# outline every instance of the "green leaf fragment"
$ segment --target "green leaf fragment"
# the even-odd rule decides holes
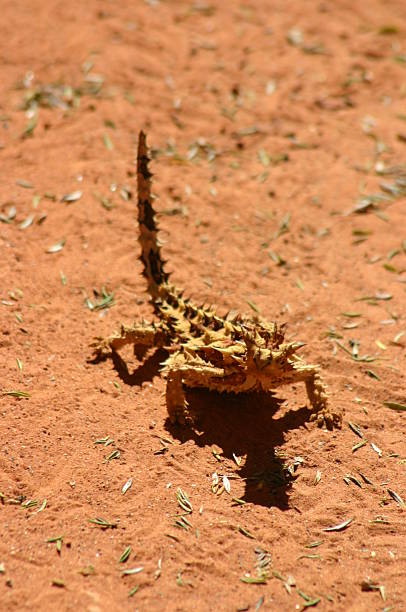
[[[105,126],[115,130],[116,128],[116,127],[115,123],[111,120],[110,119],[106,119],[104,122]]]
[[[344,478],[345,481],[348,485],[350,481],[351,482],[352,482],[360,488],[362,488],[362,484],[361,481],[354,476],[350,474],[347,474]]]
[[[269,256],[276,265],[281,266],[285,265],[286,264],[286,260],[282,258],[279,254],[269,249],[268,254]]]
[[[23,139],[33,135],[35,129],[37,125],[37,120],[38,118],[36,113],[28,122],[21,135]]]
[[[393,342],[395,344],[401,344],[400,339],[404,336],[406,332],[405,331],[401,331],[394,337]]]
[[[250,307],[255,312],[259,314],[260,312],[260,311],[257,305],[253,302],[249,300],[247,300],[247,303]]]
[[[402,508],[406,507],[406,505],[404,501],[401,497],[401,496],[391,489],[388,488],[387,491],[394,501],[399,504]]]
[[[122,576],[130,575],[134,575],[139,573],[143,571],[144,568],[141,566],[139,567],[128,569],[122,570]]]
[[[374,371],[367,369],[365,372],[369,377],[374,379],[380,381],[381,379]]]
[[[322,474],[321,470],[317,470],[316,473],[313,483],[316,486],[321,480]]]
[[[118,526],[118,522],[110,522],[105,520],[105,519],[99,517],[94,519],[89,519],[89,522],[95,524],[95,525],[100,527],[103,529],[111,528],[113,529],[117,527]]]
[[[319,546],[323,544],[323,540],[316,540],[318,541],[314,541],[305,546],[305,548],[314,548]]]
[[[137,592],[139,590],[139,586],[138,585],[134,587],[129,591],[128,597],[130,598],[134,596]]]
[[[388,25],[384,25],[379,28],[378,33],[381,35],[389,35],[396,34],[400,31],[399,30],[397,26],[390,24],[386,24]]]
[[[130,555],[132,550],[131,546],[127,546],[120,557],[118,563],[125,563],[128,559]]]
[[[192,513],[193,509],[193,507],[186,492],[185,492],[179,487],[177,490],[176,495],[179,506],[188,514]]]
[[[303,607],[306,608],[315,606],[321,601],[321,597],[317,597],[313,599],[310,599],[303,604]]]
[[[375,524],[382,524],[389,525],[390,523],[390,521],[386,518],[382,516],[377,516],[376,518],[370,521],[370,523]]]
[[[41,505],[33,514],[36,514],[41,512],[46,508],[47,504],[47,499],[44,499]]]
[[[35,186],[31,182],[24,179],[17,179],[16,181],[16,185],[20,186],[26,189],[31,189]]]
[[[268,154],[264,149],[260,149],[258,152],[258,156],[260,161],[264,167],[268,167],[270,164],[270,158]]]
[[[55,537],[47,539],[46,542],[49,543],[55,543],[57,552],[60,556],[61,553],[63,540],[64,540],[64,536],[62,535],[60,536]]]
[[[36,507],[38,504],[38,500],[30,499],[31,500],[27,500],[22,503],[21,506],[22,507],[26,509],[33,508],[31,507]]]
[[[132,478],[129,478],[126,483],[123,485],[122,489],[122,493],[123,495],[129,490],[132,485]]]
[[[61,198],[61,202],[72,203],[79,200],[82,196],[83,191],[76,191],[66,194]]]
[[[239,498],[232,497],[232,502],[233,502],[238,505],[245,505],[246,503],[245,501]]]
[[[111,438],[107,435],[106,437],[99,439],[98,438],[95,442],[95,444],[98,444],[106,446],[106,447],[112,444],[114,444],[114,439]]]
[[[14,390],[8,390],[10,391],[5,391],[0,394],[4,396],[9,396],[21,398],[29,398],[31,397],[30,393],[22,391]]]
[[[374,297],[376,298],[374,299],[385,301],[391,300],[393,296],[390,293],[386,292],[376,292]]]
[[[356,452],[356,451],[364,446],[369,442],[365,439],[363,440],[352,447],[352,452]]]
[[[101,294],[102,298],[96,302],[92,302],[87,296],[85,299],[85,303],[88,308],[93,311],[102,310],[100,309],[108,308],[114,305],[114,293],[108,293],[106,288],[103,286],[101,290]]]
[[[389,262],[392,258],[401,253],[400,249],[395,248],[397,249],[393,249],[387,253],[387,258]]]
[[[48,543],[55,543],[59,540],[63,540],[64,536],[65,535],[59,535],[61,536],[52,537],[45,541]]]
[[[373,485],[373,483],[364,473],[360,472],[359,473],[359,474],[363,480],[366,484]]]
[[[249,584],[266,584],[267,580],[265,576],[251,577],[245,576],[239,579],[243,582]]]
[[[323,529],[324,532],[331,532],[342,531],[348,527],[353,521],[355,519],[351,518],[339,524],[326,528]]]
[[[382,403],[389,408],[396,411],[406,411],[406,405],[395,402],[386,401]]]
[[[287,213],[282,219],[279,225],[279,227],[276,233],[275,234],[274,239],[278,238],[281,235],[289,231],[290,220],[291,218],[290,213]]]
[[[110,138],[107,134],[104,134],[103,137],[104,144],[107,149],[111,151],[112,149],[113,151],[114,147],[113,143]]]
[[[382,599],[384,601],[386,600],[386,596],[385,587],[376,583],[372,582],[370,579],[366,579],[368,580],[365,580],[361,583],[361,587],[362,591],[379,591]],[[391,609],[392,607],[388,608]]]
[[[255,536],[250,532],[244,528],[240,526],[238,526],[238,531],[243,535],[251,539],[255,539]]]
[[[51,246],[45,252],[51,254],[56,253],[62,250],[67,240],[63,239]]]
[[[35,216],[35,214],[30,214],[25,220],[20,223],[19,228],[20,230],[24,230],[31,226],[34,220]]]
[[[361,438],[363,438],[364,437],[362,432],[360,428],[357,424],[354,423],[349,421],[348,424],[350,428],[355,434]]]
[[[120,458],[121,454],[119,450],[115,449],[111,454],[106,457],[106,462],[108,462],[114,459],[116,459]]]

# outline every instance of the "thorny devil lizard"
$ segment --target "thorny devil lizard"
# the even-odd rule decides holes
[[[200,387],[221,392],[241,393],[251,391],[269,391],[285,384],[304,382],[312,409],[311,419],[330,428],[341,425],[341,415],[329,408],[327,388],[320,375],[320,366],[306,364],[296,353],[303,343],[284,342],[284,326],[255,317],[227,315],[223,318],[217,315],[213,307],[196,306],[191,300],[183,298],[183,291],[169,282],[169,275],[165,270],[161,254],[151,192],[151,174],[148,167],[149,159],[145,133],[139,133],[137,164],[139,239],[141,247],[141,260],[143,264],[143,274],[147,281],[148,290],[157,320],[153,323],[141,322],[131,326],[121,325],[120,331],[107,338],[96,338],[93,344],[95,359],[104,358],[128,344],[133,344],[135,352],[144,352],[149,348],[165,348],[170,355],[162,364],[162,372],[167,379],[166,392],[166,402],[170,420],[183,424],[190,419],[184,388]]]

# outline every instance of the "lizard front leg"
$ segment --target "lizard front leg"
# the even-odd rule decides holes
[[[209,389],[214,388],[214,381],[224,376],[224,370],[203,362],[188,363],[179,353],[169,357],[165,364],[164,373],[165,371],[167,376],[166,397],[166,402],[169,418],[172,423],[178,422],[183,425],[190,418],[188,412],[188,405],[185,396],[185,391],[184,386],[191,388],[198,387],[203,387]]]
[[[117,332],[108,337],[104,338],[99,337],[95,339],[91,346],[93,350],[94,359],[102,359],[108,357],[113,351],[117,351],[126,345],[130,344],[134,344],[134,351],[138,348],[146,349],[151,347],[155,347],[159,348],[164,346],[167,339],[167,335],[165,330],[160,322],[156,324],[152,324],[144,323],[136,323],[132,326],[121,325],[120,331]]]
[[[337,427],[341,427],[342,419],[342,415],[339,413],[334,411],[328,403],[328,397],[327,388],[320,375],[318,369],[314,368],[313,371],[309,372],[309,375],[305,382],[307,394],[314,411],[310,418],[311,421],[316,421],[317,425],[321,427],[325,425],[330,429]]]
[[[293,364],[294,371],[296,375],[296,380],[301,380],[305,382],[306,389],[309,400],[313,410],[313,413],[309,419],[316,422],[319,427],[326,426],[330,429],[337,427],[341,427],[342,419],[342,415],[332,409],[328,402],[329,397],[326,384],[322,380],[318,366],[308,365],[300,361],[298,361]]]

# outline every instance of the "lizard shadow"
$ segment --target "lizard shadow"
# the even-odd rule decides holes
[[[284,401],[268,393],[249,392],[236,395],[231,393],[224,394],[200,388],[186,390],[189,411],[193,416],[193,425],[173,425],[167,417],[165,424],[166,430],[176,439],[183,443],[191,439],[201,448],[216,446],[221,448],[221,456],[235,463],[235,457],[245,456],[237,470],[237,475],[245,482],[245,491],[241,500],[268,507],[275,506],[283,510],[289,509],[289,490],[296,477],[295,471],[299,464],[294,461],[287,462],[279,448],[284,444],[286,432],[308,422],[311,411],[304,407],[294,411],[284,411],[281,416],[276,415]],[[140,386],[145,382],[151,381],[159,374],[159,370],[168,353],[163,348],[152,352],[137,352],[135,356],[140,361],[136,368],[130,372],[127,362],[116,352],[112,353],[113,366],[124,384]],[[231,471],[219,463],[217,471],[221,473],[227,471],[229,475]]]
[[[111,357],[114,367],[123,383],[132,386],[141,386],[145,382],[151,382],[158,375],[162,362],[168,357],[168,352],[163,349],[158,349],[149,354],[145,351],[139,351],[135,354],[138,360],[144,359],[131,373],[126,362],[119,354],[118,352],[113,351]]]
[[[198,447],[217,446],[221,448],[221,456],[235,462],[234,454],[237,458],[245,455],[237,471],[238,476],[245,481],[245,491],[241,500],[268,507],[275,506],[283,510],[289,509],[289,490],[296,476],[295,472],[300,463],[283,456],[279,447],[284,444],[286,431],[295,429],[309,420],[310,410],[303,408],[293,411],[287,411],[278,417],[274,416],[283,401],[270,394],[252,392],[237,395],[220,393],[201,389],[186,392],[190,410],[196,425],[174,425],[167,419],[165,427],[171,435],[182,442],[193,440]],[[217,472],[233,473],[219,462]]]

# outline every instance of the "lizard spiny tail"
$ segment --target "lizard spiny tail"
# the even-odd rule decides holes
[[[141,247],[141,254],[140,259],[144,266],[143,274],[147,281],[148,289],[156,313],[158,309],[157,302],[161,299],[165,299],[166,295],[165,286],[168,282],[169,274],[165,272],[159,244],[158,233],[154,210],[152,206],[151,181],[152,174],[148,167],[149,159],[146,141],[146,136],[144,132],[140,131],[138,144],[137,167],[138,201],[139,240]]]

